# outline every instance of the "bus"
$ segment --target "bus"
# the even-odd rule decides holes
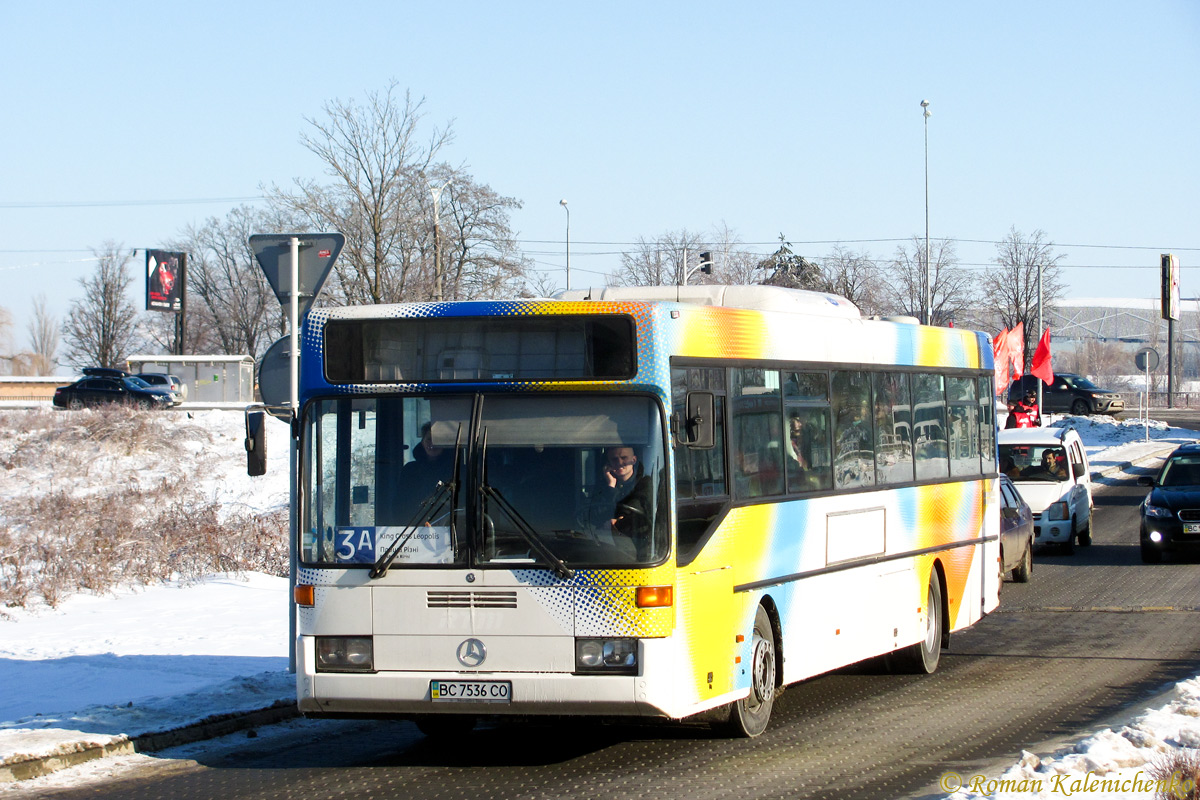
[[[984,333],[920,325],[913,318],[867,319],[844,297],[776,287],[703,285],[567,291],[551,299],[444,302],[311,309],[300,329],[299,420],[294,424],[295,656],[299,710],[307,716],[411,718],[429,735],[468,731],[481,716],[582,715],[708,720],[734,736],[753,737],[766,728],[776,696],[788,685],[872,657],[898,671],[933,672],[952,632],[971,626],[997,606],[1001,575],[992,349]]]

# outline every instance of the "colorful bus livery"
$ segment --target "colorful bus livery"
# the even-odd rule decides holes
[[[565,714],[682,718],[705,712],[736,735],[753,736],[765,729],[776,693],[785,685],[880,654],[898,669],[932,672],[951,631],[968,627],[996,606],[999,582],[998,499],[990,342],[980,333],[861,318],[852,304],[835,296],[766,287],[631,287],[564,294],[554,300],[417,304],[312,310],[302,329],[300,455],[297,482],[297,679],[300,710],[311,715],[394,715],[414,718],[427,733],[465,729],[478,715]]]

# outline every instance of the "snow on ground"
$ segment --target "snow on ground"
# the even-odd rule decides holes
[[[0,624],[0,764],[76,750],[91,742],[106,743],[149,732],[169,730],[219,714],[257,709],[294,699],[294,680],[287,672],[287,580],[258,574],[214,576],[198,584],[131,588],[106,596],[75,595],[56,608],[14,609]],[[1085,740],[1069,754],[1041,757],[1028,754],[1000,778],[1043,778],[1045,797],[1053,793],[1052,777],[1136,773],[1168,743],[1200,746],[1200,679],[1179,683],[1174,699],[1118,732],[1101,732]],[[268,420],[270,470],[266,479],[245,477],[241,414],[229,411],[196,412],[189,422],[212,429],[216,446],[180,448],[194,462],[181,465],[205,483],[205,494],[245,508],[267,509],[286,499],[287,448],[286,425]],[[1162,423],[1092,417],[1061,420],[1076,427],[1087,446],[1094,472],[1114,468],[1199,438],[1200,432],[1171,428]],[[956,791],[953,800],[970,800],[996,791],[983,791]],[[1149,796],[1142,792],[1108,791],[1104,797]],[[960,788],[944,777],[942,788],[948,793]],[[14,491],[11,485],[0,485],[0,492]],[[63,781],[53,776],[36,781]]]

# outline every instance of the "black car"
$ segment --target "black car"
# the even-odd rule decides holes
[[[1092,414],[1104,414],[1117,415],[1125,410],[1125,403],[1119,394],[1101,388],[1083,376],[1070,373],[1055,373],[1053,384],[1046,384],[1034,375],[1025,375],[1012,383],[1008,395],[1008,402],[1011,406],[1021,399],[1028,389],[1036,392],[1040,382],[1042,390],[1042,413],[1068,413],[1080,416]]]
[[[1179,447],[1169,455],[1156,477],[1142,477],[1137,480],[1140,485],[1153,487],[1141,505],[1140,543],[1142,560],[1147,563],[1158,563],[1165,552],[1194,548],[1200,553],[1200,444],[1187,444]]]
[[[170,408],[174,402],[168,392],[154,388],[134,376],[94,376],[85,374],[83,378],[72,384],[56,389],[52,404],[59,408],[79,408],[121,403],[143,408]]]

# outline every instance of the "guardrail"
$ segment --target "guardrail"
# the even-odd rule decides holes
[[[1174,392],[1172,399],[1171,408],[1200,408],[1200,392]],[[1153,409],[1164,409],[1168,407],[1168,393],[1151,391],[1149,395],[1149,407]],[[1132,407],[1135,411],[1137,407],[1137,393],[1132,393]],[[1127,400],[1126,411],[1130,410],[1130,404]]]

